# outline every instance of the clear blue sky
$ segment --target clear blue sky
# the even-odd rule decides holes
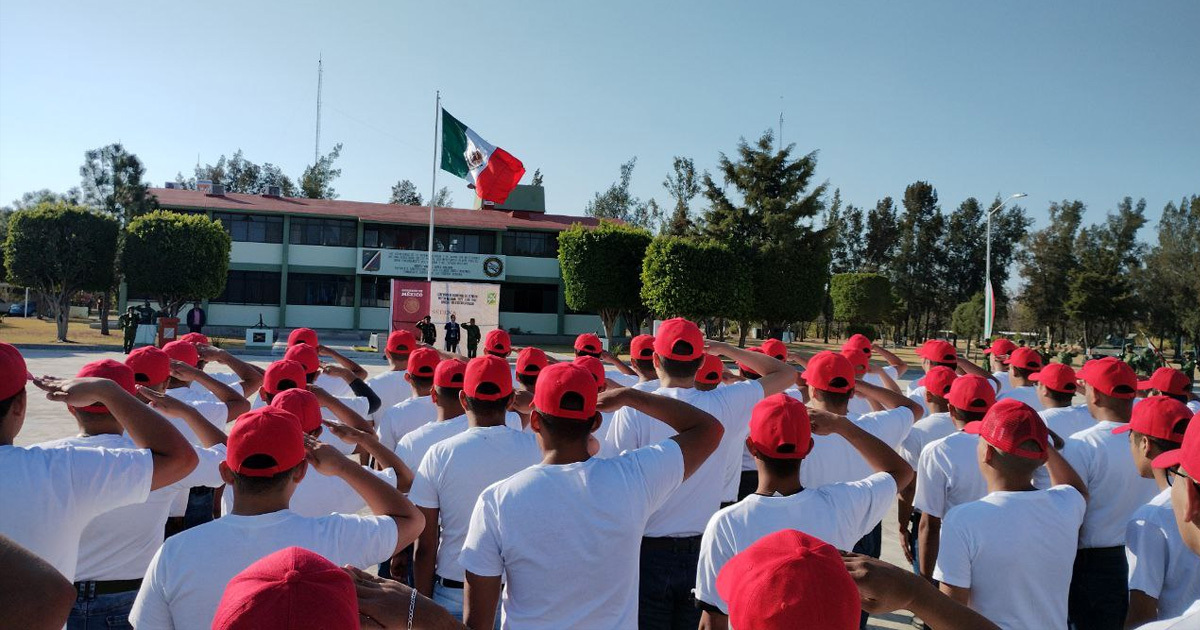
[[[818,177],[841,189],[845,200],[867,206],[921,178],[934,183],[948,212],[966,197],[1027,192],[1026,206],[1042,224],[1049,201],[1077,197],[1090,205],[1089,220],[1099,220],[1122,196],[1146,197],[1153,222],[1165,201],[1200,192],[1200,3],[1190,0],[1143,2],[559,2],[215,2],[188,4],[141,1],[84,2],[0,0],[0,204],[28,190],[75,186],[84,150],[119,140],[142,159],[154,185],[239,148],[254,162],[274,162],[296,177],[312,159],[318,53],[326,59],[322,148],[345,143],[337,189],[342,199],[384,201],[396,180],[410,177],[427,196],[430,183],[434,90],[442,90],[446,108],[489,140],[545,173],[549,209],[573,215],[616,177],[618,165],[636,154],[635,194],[669,204],[660,183],[674,155],[692,156],[702,168],[712,168],[720,151],[732,152],[739,137],[755,138],[785,113],[784,137],[801,151],[820,150]],[[459,207],[469,205],[471,193],[462,181],[441,172]]]

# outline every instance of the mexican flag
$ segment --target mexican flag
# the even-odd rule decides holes
[[[481,199],[499,204],[503,203],[526,171],[520,161],[503,149],[493,146],[442,108],[442,136],[441,169],[470,181]]]

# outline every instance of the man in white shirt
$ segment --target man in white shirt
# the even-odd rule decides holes
[[[976,453],[978,439],[976,435],[964,432],[963,428],[969,423],[981,421],[985,414],[995,403],[994,389],[989,381],[975,374],[955,378],[947,395],[949,414],[957,430],[950,435],[925,445],[918,460],[914,507],[922,513],[918,529],[918,565],[922,574],[931,579],[939,551],[940,533],[943,517],[955,506],[982,498],[987,492],[986,481],[978,465]]]
[[[192,406],[183,401],[142,386],[140,396],[149,399],[152,407],[164,416],[180,419],[198,439],[200,447],[195,448],[199,463],[189,475],[179,482],[151,491],[146,501],[107,511],[91,520],[81,533],[75,580],[78,596],[70,616],[69,627],[84,627],[127,617],[131,608],[142,578],[154,554],[164,541],[164,530],[174,497],[185,496],[192,487],[217,487],[222,485],[218,467],[225,455],[225,433],[213,425]],[[107,411],[83,411],[76,409],[72,411],[81,432],[78,436],[43,443],[37,446],[46,449],[81,447],[117,450],[138,448],[124,432],[123,426]],[[131,375],[127,369],[91,364],[82,369],[80,375],[109,378],[123,387],[133,388],[139,374]]]
[[[381,442],[394,448],[405,435],[435,418],[437,409],[430,396],[434,386],[434,374],[441,359],[437,351],[424,347],[419,347],[410,354],[404,378],[412,390],[412,396],[377,414],[375,421],[375,430]]]
[[[434,385],[430,399],[435,407],[434,418],[404,436],[395,449],[398,455],[413,471],[419,466],[428,449],[436,443],[465,431],[469,425],[461,397],[467,365],[464,361],[454,359],[440,361],[435,372]],[[508,362],[504,362],[506,372]],[[515,424],[520,427],[518,419]]]
[[[65,381],[47,377],[34,382],[52,401],[65,403],[81,413],[109,413],[119,422],[137,449],[14,447],[13,442],[24,424],[28,402],[25,384],[31,378],[23,358],[14,346],[0,342],[0,506],[0,533],[45,560],[72,582],[75,578],[81,533],[92,519],[105,511],[145,501],[151,491],[178,483],[197,466],[197,452],[167,420],[128,392],[133,388],[132,372],[124,365],[107,359],[81,371],[85,376]],[[125,388],[107,377],[124,373]]]
[[[544,351],[535,347],[527,347],[520,350],[516,359],[515,372],[516,380],[522,389],[532,395],[536,390],[537,379],[543,369],[549,365],[548,357]]]
[[[1200,485],[1196,481],[1200,476],[1200,414],[1196,414],[1190,421],[1180,449],[1164,453],[1153,460],[1153,467],[1166,473],[1167,482],[1171,489],[1170,494],[1173,512],[1180,536],[1192,554],[1200,554]],[[1191,630],[1200,626],[1200,600],[1198,600],[1179,616],[1142,626],[1140,630]]]
[[[1037,374],[1043,367],[1042,356],[1035,350],[1028,347],[1018,347],[1012,351],[1008,359],[1009,371],[1009,388],[997,396],[997,400],[1012,398],[1025,403],[1036,411],[1041,411],[1042,407],[1035,382],[1031,377]]]
[[[459,561],[466,573],[466,625],[474,630],[492,629],[504,579],[503,617],[506,627],[558,629],[567,628],[633,628],[638,620],[639,549],[648,518],[719,449],[723,429],[715,417],[681,401],[624,387],[606,393],[598,405],[594,380],[584,369],[572,364],[553,364],[540,375],[531,422],[543,454],[543,461],[485,489],[476,504]],[[598,410],[612,410],[628,406],[670,425],[678,434],[662,442],[606,459],[591,458],[588,453],[588,435],[599,427]],[[687,358],[694,351],[677,348],[668,354]],[[656,339],[656,355],[663,339],[661,333]]]
[[[318,335],[312,328],[297,328],[290,333],[287,342],[289,348],[299,345],[305,345],[316,351],[319,356],[328,356],[334,359],[340,367],[350,372],[356,379],[366,379],[368,375],[367,371],[358,364],[329,347],[319,343]],[[345,378],[339,374],[322,373],[317,375],[314,383],[338,397],[348,397],[352,395],[363,395],[351,389],[350,385],[351,379]]]
[[[1179,370],[1169,367],[1162,367],[1155,370],[1149,379],[1143,381],[1139,380],[1137,387],[1140,392],[1145,392],[1149,395],[1165,395],[1173,398],[1183,403],[1194,413],[1200,413],[1200,402],[1192,392],[1192,382],[1191,377]]]
[[[959,430],[950,416],[947,397],[957,374],[951,369],[941,366],[935,366],[918,383],[925,388],[925,406],[930,414],[916,422],[897,450],[914,471],[917,469],[921,452],[929,444],[955,433]],[[914,572],[920,572],[917,560],[919,556],[918,539],[921,511],[913,508],[916,480],[915,474],[913,481],[898,492],[898,522],[901,540],[906,559],[912,564]]]
[[[630,343],[630,365],[638,380],[627,384],[642,391],[652,392],[661,385],[654,364],[653,357],[654,336],[643,334],[634,337]]]
[[[862,334],[854,334],[841,346],[841,353],[849,359],[862,380],[873,385],[901,392],[896,380],[907,372],[908,364],[893,353],[872,341]],[[865,398],[858,396],[851,399],[848,409],[851,413],[862,414],[876,411]],[[870,360],[876,351],[889,365],[882,367],[871,365]]]
[[[367,379],[365,381],[380,398],[380,407],[374,415],[379,415],[399,403],[412,397],[413,393],[411,385],[405,377],[410,355],[417,347],[415,338],[412,333],[406,330],[395,330],[390,333],[387,339],[384,354],[390,369]]]
[[[955,346],[944,340],[938,339],[929,339],[915,353],[922,358],[922,366],[925,372],[939,365],[953,369],[959,374],[977,375],[984,377],[993,384],[994,390],[999,391],[1001,386],[998,378],[981,367],[962,357],[958,356]],[[923,406],[924,402],[924,388],[914,381],[909,384],[906,394],[913,400]]]
[[[697,372],[694,382],[695,389],[702,391],[710,391],[722,384],[725,369],[724,364],[718,356],[706,352],[700,368]]]
[[[1012,352],[1017,348],[1016,344],[1007,338],[997,337],[983,353],[989,357],[990,369],[1000,385],[997,394],[1003,393],[1012,388],[1009,378],[1009,366],[1007,361]]]
[[[387,484],[330,447],[304,435],[296,416],[270,405],[242,415],[229,434],[226,461],[221,464],[222,478],[235,489],[233,513],[168,539],[155,556],[141,586],[130,619],[134,627],[162,629],[209,629],[226,584],[239,572],[265,555],[292,546],[304,547],[328,558],[337,565],[350,564],[361,567],[383,560],[415,539],[425,524],[419,512],[395,487]],[[291,497],[307,472],[309,462],[319,474],[339,476],[362,495],[376,517],[336,514],[318,518],[301,517],[288,510]]]
[[[490,331],[484,336],[484,353],[507,359],[512,350],[511,339],[507,331],[498,328]]]
[[[695,588],[696,598],[703,612],[701,627],[716,630],[728,628],[728,607],[716,591],[717,576],[726,562],[764,536],[784,529],[796,529],[817,537],[841,549],[848,549],[875,527],[890,507],[898,484],[908,485],[913,475],[912,469],[888,446],[856,426],[845,417],[817,410],[809,412],[799,400],[777,393],[759,402],[753,411],[747,445],[755,456],[759,471],[759,485],[756,492],[740,502],[719,511],[708,522],[703,536]],[[863,456],[876,473],[860,481],[807,488],[801,485],[800,474],[804,459],[813,447],[813,433],[818,435],[839,434],[849,441]]]
[[[709,518],[730,498],[740,477],[741,455],[754,405],[765,396],[779,393],[793,383],[793,368],[761,352],[753,352],[715,341],[707,341],[709,351],[730,358],[763,376],[757,380],[748,380],[706,392],[694,389],[694,379],[702,363],[706,342],[699,328],[690,321],[677,318],[662,323],[655,338],[655,359],[662,386],[654,394],[682,401],[717,417],[725,431],[718,450],[649,517],[641,546],[638,618],[641,627],[693,626],[699,623],[700,612],[695,606],[693,594],[701,537]],[[671,426],[635,408],[622,408],[613,417],[609,439],[615,453],[643,448],[670,438],[675,432]]]
[[[1135,468],[1128,437],[1112,432],[1130,421],[1137,380],[1133,370],[1125,363],[1115,358],[1107,357],[1086,362],[1077,375],[1085,384],[1088,409],[1097,422],[1090,428],[1075,434],[1068,441],[1062,453],[1084,480],[1092,496],[1084,520],[1071,583],[1069,612],[1072,623],[1081,628],[1122,629],[1128,609],[1128,565],[1125,553],[1125,527],[1135,511],[1159,493],[1153,480],[1141,478]]]
[[[1037,372],[1029,375],[1029,380],[1037,384],[1037,394],[1042,406],[1039,414],[1052,432],[1061,437],[1066,438],[1090,427],[1095,423],[1086,405],[1072,405],[1078,387],[1076,373],[1070,366],[1060,363],[1050,363]],[[1036,483],[1040,473],[1034,473]]]
[[[250,397],[261,387],[263,369],[239,359],[225,350],[211,345],[207,337],[198,333],[189,333],[180,337],[177,341],[194,343],[198,358],[194,367],[208,373],[215,379],[229,386],[246,398]],[[193,394],[202,397],[210,396],[211,392],[198,383],[194,382],[189,385]],[[223,365],[231,371],[211,372],[206,369],[213,363]]]
[[[341,399],[364,418],[376,412],[380,407],[380,400],[378,396],[364,380],[366,371],[354,364],[361,373],[341,365],[327,364],[323,365],[320,361],[319,351],[305,344],[300,344],[288,348],[284,355],[284,360],[292,360],[301,364],[305,371],[307,384],[316,386]]]
[[[415,587],[459,619],[463,618],[465,572],[458,560],[476,502],[485,488],[541,461],[542,457],[535,435],[505,426],[505,418],[514,395],[507,362],[493,355],[473,359],[466,367],[460,401],[465,409],[468,427],[464,432],[434,444],[421,460],[409,497],[425,516],[426,527],[417,542],[414,557]]]
[[[965,430],[978,435],[977,462],[987,482],[988,494],[982,499],[956,506],[946,514],[934,578],[940,582],[942,591],[960,603],[967,604],[1005,630],[1067,627],[1067,590],[1076,543],[1088,499],[1088,489],[1075,471],[1052,446],[1044,423],[1032,408],[1014,399],[997,402],[981,422],[969,424]],[[1033,471],[1045,464],[1054,487],[1037,491],[1032,484]]]
[[[1129,565],[1129,608],[1124,627],[1133,628],[1156,620],[1177,617],[1200,597],[1200,558],[1190,552],[1184,543],[1174,516],[1165,473],[1152,467],[1152,461],[1162,453],[1179,449],[1193,414],[1182,402],[1166,396],[1152,396],[1134,406],[1130,422],[1113,430],[1119,433],[1128,432],[1136,470],[1143,478],[1154,479],[1160,492],[1150,501],[1136,510],[1126,526],[1126,555]]]

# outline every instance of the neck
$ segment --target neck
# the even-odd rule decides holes
[[[948,405],[944,405],[928,404],[929,408],[930,414],[941,413],[948,413],[949,409]]]
[[[846,415],[848,410],[848,403],[842,404],[835,404],[813,397],[809,403],[812,407],[831,413],[839,415]]]
[[[1009,491],[1031,491],[1036,489],[1032,485],[1030,476],[1014,477],[1007,476],[998,473],[988,476],[987,480],[988,492]]]
[[[429,388],[423,389],[415,387],[413,389],[417,397],[430,397],[432,390],[432,386]]]
[[[122,426],[114,420],[113,422],[85,423],[78,423],[79,428],[82,436],[113,435],[121,435],[124,431]]]
[[[1010,376],[1009,376],[1011,384],[1015,387],[1023,387],[1030,386],[1031,382],[1027,378],[1018,376],[1010,373]]]
[[[1120,409],[1089,403],[1088,406],[1090,414],[1098,421],[1108,421],[1118,423],[1129,423],[1131,411],[1131,406],[1127,405]]]
[[[690,377],[672,377],[668,376],[664,377],[660,376],[660,383],[663,387],[686,388],[694,388],[694,376]]]
[[[1169,488],[1164,470],[1155,468],[1151,468],[1152,479],[1155,481],[1157,487],[1160,492]]]
[[[289,508],[290,499],[286,494],[273,494],[260,496],[254,495],[243,496],[235,493],[231,514],[246,516],[252,516],[273,513]]]
[[[482,416],[478,414],[467,412],[468,423],[470,427],[492,427],[505,425],[505,413],[496,414],[492,416]]]
[[[795,477],[785,478],[777,478],[765,473],[760,466],[759,471],[759,482],[756,490],[756,494],[771,496],[777,493],[784,496],[788,496],[796,494],[803,490],[798,473]]]
[[[465,410],[459,405],[455,405],[451,406],[437,406],[437,421],[445,421],[454,419],[463,415]]]
[[[587,461],[591,456],[588,450],[587,441],[568,444],[543,444],[543,453],[544,455],[542,463],[546,465],[563,465]]]

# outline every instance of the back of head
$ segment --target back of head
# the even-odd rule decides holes
[[[552,438],[572,441],[583,441],[591,431],[598,414],[596,409],[597,391],[594,377],[584,368],[572,363],[557,363],[547,367],[540,376],[537,390],[534,395],[534,408],[543,428]]]
[[[419,347],[409,355],[407,367],[407,375],[414,385],[421,390],[426,390],[432,387],[436,369],[441,360],[436,350],[425,347]]]
[[[752,411],[747,444],[758,459],[763,461],[768,473],[780,477],[790,477],[798,475],[801,460],[811,452],[814,442],[811,433],[811,425],[807,409],[800,401],[785,394],[780,393],[766,397],[755,405]]]
[[[280,490],[284,487],[293,470],[305,460],[304,434],[298,418],[285,410],[271,406],[265,406],[245,413],[240,416],[228,436],[225,464],[233,474],[236,492],[240,494],[261,494]]]
[[[77,374],[77,378],[101,378],[113,381],[132,396],[136,393],[135,377],[133,370],[124,364],[110,359],[105,359],[85,364]],[[97,403],[76,409],[84,414],[80,416],[80,420],[98,420],[110,418],[109,410],[102,404]],[[85,414],[96,414],[97,417],[92,417]]]
[[[168,355],[171,359],[180,361],[192,367],[197,367],[199,360],[199,354],[195,344],[187,341],[179,340],[167,343],[162,347],[162,351]]]
[[[586,356],[599,357],[603,349],[600,339],[597,335],[590,333],[579,334],[574,343],[573,348],[577,356]]]
[[[995,392],[989,379],[976,375],[964,375],[954,379],[947,395],[947,399],[952,417],[961,422],[972,422],[982,417],[996,403]]]
[[[804,373],[804,379],[814,391],[814,399],[839,410],[846,405],[853,394],[855,379],[854,368],[848,359],[840,353],[829,351],[821,351],[811,358]]]
[[[292,330],[288,337],[287,345],[292,346],[300,344],[306,344],[315,348],[320,343],[316,331],[310,328],[303,327]]]
[[[149,387],[156,387],[167,381],[170,375],[171,358],[165,351],[153,346],[146,346],[132,350],[127,356],[124,363],[134,372],[134,379],[137,384]]]
[[[299,421],[301,429],[304,433],[312,434],[319,431],[322,427],[321,405],[315,394],[305,389],[293,388],[281,392],[272,398],[270,406],[283,410],[295,416]]]
[[[390,333],[387,340],[385,349],[390,358],[394,360],[406,361],[413,350],[417,347],[415,337],[409,330],[395,330]]]
[[[506,359],[493,355],[484,355],[470,360],[465,367],[462,391],[466,400],[466,408],[469,414],[478,419],[499,420],[505,414],[513,393],[512,379]]]
[[[1078,377],[1088,384],[1088,401],[1089,407],[1108,409],[1127,419],[1132,410],[1132,402],[1136,395],[1137,385],[1136,375],[1130,366],[1124,362],[1112,357],[1107,357],[1086,362],[1078,373]]]
[[[18,398],[23,396],[27,382],[32,379],[23,356],[16,347],[8,343],[0,342],[0,421],[8,416],[13,409]],[[18,405],[18,409],[24,408]]]
[[[511,351],[511,339],[507,331],[500,329],[495,329],[488,332],[484,337],[483,350],[488,354],[503,357],[507,357]]]
[[[214,630],[305,630],[315,628],[358,628],[359,612],[355,585],[350,575],[317,553],[298,547],[289,547],[260,558],[228,582],[211,625]]]
[[[598,359],[594,357],[586,355],[576,356],[573,362],[589,372],[595,382],[598,392],[604,390],[606,385],[606,373],[603,363]]]
[[[704,350],[704,337],[697,325],[687,319],[674,318],[665,321],[661,324],[654,338],[654,352],[658,356],[661,368],[668,377],[680,379],[693,379],[702,362]]]
[[[515,367],[516,377],[527,390],[531,391],[535,390],[537,379],[543,369],[549,365],[545,352],[535,347],[525,347],[518,354]]]
[[[982,421],[970,423],[964,428],[964,432],[978,435],[994,452],[990,465],[1003,475],[1022,480],[1032,476],[1033,472],[1046,461],[1049,451],[1049,431],[1039,415],[1029,405],[1014,399],[1005,399],[994,404],[987,412]]]
[[[1045,388],[1045,394],[1056,407],[1070,406],[1077,389],[1077,377],[1075,372],[1070,366],[1060,363],[1049,363],[1037,372],[1029,375],[1029,380]]]
[[[304,388],[306,381],[306,376],[303,366],[298,362],[284,359],[270,364],[266,370],[263,377],[262,391],[267,396],[273,396],[282,391],[293,388]]]
[[[917,349],[916,354],[923,359],[935,365],[941,365],[953,368],[957,366],[957,350],[953,345],[944,340],[936,339],[932,339],[926,341],[922,346]]]

